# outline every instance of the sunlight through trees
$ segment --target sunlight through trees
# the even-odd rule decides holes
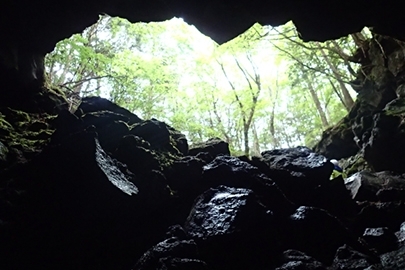
[[[233,154],[259,155],[262,150],[300,145],[312,146],[319,138],[324,129],[340,120],[352,108],[356,93],[351,88],[359,65],[351,60],[351,55],[362,45],[361,40],[370,35],[367,29],[343,38],[322,43],[316,42],[304,43],[299,39],[292,22],[276,28],[257,24],[235,39],[220,46],[202,34],[194,27],[187,24],[180,18],[158,23],[141,23],[133,24],[124,19],[101,16],[99,21],[84,31],[58,43],[53,51],[46,58],[47,82],[54,87],[58,87],[73,101],[83,96],[101,95],[130,110],[145,119],[156,118],[164,121],[186,134],[191,144],[217,136],[228,142]]]

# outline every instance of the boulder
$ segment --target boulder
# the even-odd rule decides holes
[[[76,115],[80,116],[87,113],[108,111],[117,115],[120,115],[129,119],[129,124],[133,124],[138,123],[142,121],[139,117],[129,111],[106,99],[99,97],[86,97],[82,98],[81,103],[76,112]]]
[[[291,201],[300,205],[314,205],[314,199],[317,195],[317,188],[322,185],[327,185],[331,174],[333,170],[333,164],[328,161],[324,156],[315,153],[307,147],[297,147],[295,148],[283,149],[279,149],[263,152],[261,162],[260,169],[277,184],[284,193]],[[253,164],[259,163],[260,161],[253,159]],[[268,168],[264,167],[263,163],[267,165]]]
[[[301,269],[310,270],[325,270],[327,269],[325,265],[311,257],[300,251],[296,250],[287,250],[283,252],[283,256],[282,260],[284,264],[279,267],[278,267],[274,270],[297,270]]]
[[[180,268],[181,264],[183,268],[187,264],[191,270],[191,266],[196,266],[196,269],[204,269],[205,263],[201,261],[197,260],[198,256],[198,251],[196,243],[192,240],[181,240],[173,237],[165,240],[157,244],[150,249],[140,258],[136,264],[133,269],[136,270],[145,270],[164,269],[169,267],[173,267],[170,269],[180,269],[174,267],[177,263]]]
[[[276,214],[280,214],[291,213],[294,209],[293,205],[285,196],[272,179],[267,177],[256,167],[235,157],[225,156],[219,156],[210,163],[203,167],[203,184],[205,189],[222,185],[230,187],[252,189],[260,199],[263,204],[264,204]]]
[[[345,184],[346,188],[350,191],[353,200],[360,201],[393,201],[398,200],[405,199],[405,179],[403,175],[387,171],[380,172],[374,173],[367,171],[361,171],[351,176],[345,180]]]
[[[366,228],[363,234],[362,238],[366,241],[369,246],[375,250],[380,254],[396,250],[398,247],[397,241],[397,237],[395,236],[394,232],[385,227],[380,227],[378,228]]]
[[[229,144],[226,142],[218,138],[212,138],[204,142],[198,143],[191,146],[188,154],[192,156],[196,156],[199,153],[205,152],[212,156],[214,158],[218,156],[219,155],[230,155]]]
[[[349,231],[343,224],[341,221],[324,210],[312,207],[299,206],[293,214],[289,216],[288,220],[283,227],[283,243],[287,249],[293,249],[301,251],[319,261],[328,265],[332,263],[335,254],[338,248],[345,244],[351,245],[357,249],[363,249],[362,245],[357,240],[354,234]]]
[[[400,249],[390,252],[381,255],[381,261],[382,269],[387,270],[392,270],[405,269],[405,246],[402,246]]]
[[[278,248],[277,233],[274,227],[273,216],[272,212],[266,209],[258,200],[254,192],[248,189],[220,186],[216,188],[208,190],[197,198],[188,218],[185,223],[184,227],[188,236],[195,240],[199,248],[202,259],[210,265],[215,266],[215,269],[251,269],[266,268],[272,259],[272,252]]]
[[[332,266],[328,269],[335,270],[348,270],[346,269],[355,270],[359,270],[370,269],[367,267],[371,267],[376,264],[379,262],[376,259],[361,253],[361,252],[355,250],[351,247],[347,245],[343,245],[343,246],[338,248]]]
[[[148,190],[142,189],[133,183],[142,181],[128,173],[126,167],[107,155],[101,147],[95,133],[79,132],[65,139],[62,144],[48,147],[19,174],[16,185],[24,188],[26,194],[20,204],[22,210],[14,221],[15,223],[8,233],[10,242],[2,243],[8,248],[2,251],[4,256],[0,265],[2,269],[26,269],[31,267],[46,269],[116,269],[128,269],[134,263],[133,258],[134,254],[141,254],[157,240],[153,235],[157,235],[167,227],[166,215],[170,215],[169,193],[165,196],[154,196],[154,206],[143,198],[158,192],[154,189]]]
[[[188,150],[188,145],[185,136],[175,130],[171,127],[166,124],[155,119],[146,120],[132,126],[129,133],[138,136],[150,143],[151,149],[156,150],[162,150],[167,151],[175,155],[180,155],[187,154]]]

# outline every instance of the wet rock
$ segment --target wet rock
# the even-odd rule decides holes
[[[265,267],[272,258],[271,253],[278,248],[277,238],[277,234],[274,228],[273,217],[272,213],[263,206],[257,199],[253,191],[248,189],[220,186],[217,188],[208,190],[197,198],[184,227],[188,235],[197,242],[201,253],[201,258],[210,265],[215,266],[215,269],[260,269],[257,267]]]
[[[160,265],[158,269],[165,270],[206,270],[210,269],[205,262],[202,261],[197,259],[180,258],[176,258],[166,257],[167,258],[162,258],[160,261]]]
[[[174,154],[183,154],[188,152],[188,148],[186,138],[179,132],[177,132],[172,128],[166,124],[155,119],[154,119],[144,121],[133,126],[130,131],[130,134],[136,135],[149,142],[151,146],[151,149],[158,150],[165,150],[170,152]]]
[[[61,110],[63,111],[60,111],[56,118],[51,122],[52,127],[55,128],[55,132],[52,134],[51,141],[52,144],[58,144],[62,143],[64,139],[73,134],[84,130],[83,120],[70,112],[71,111],[65,110]]]
[[[313,148],[315,152],[323,155],[331,159],[339,159],[344,158],[355,155],[359,150],[359,148],[354,139],[354,135],[351,129],[351,118],[347,117],[343,119],[338,123],[334,126],[329,128],[322,133],[322,138]]]
[[[129,124],[133,124],[141,122],[141,119],[137,116],[129,111],[125,109],[106,99],[99,97],[83,97],[80,105],[77,110],[76,115],[80,116],[87,113],[94,112],[108,111],[116,114],[117,115],[121,115],[129,119]]]
[[[366,171],[362,171],[355,174],[351,176],[345,180],[345,184],[346,188],[350,191],[352,198],[357,201],[379,201],[381,198],[384,201],[390,200],[391,201],[405,198],[405,197],[402,198],[403,190],[405,190],[405,178],[401,175],[386,171],[382,172],[374,173]],[[389,194],[397,196],[390,197]]]
[[[277,214],[284,213],[290,213],[294,210],[293,205],[285,196],[272,179],[270,179],[263,174],[261,172],[258,168],[251,165],[237,158],[228,156],[219,156],[210,163],[203,167],[203,184],[205,189],[222,185],[231,187],[252,189],[260,199],[263,204]]]
[[[7,159],[8,149],[0,140],[0,170],[1,170],[3,166],[7,163]]]
[[[314,199],[317,195],[317,188],[321,185],[328,184],[330,176],[333,170],[333,164],[328,161],[324,156],[312,152],[309,148],[303,147],[296,147],[298,148],[280,149],[262,152],[262,160],[268,167],[268,169],[260,169],[275,182],[290,200],[299,205],[314,205]]]
[[[300,251],[294,250],[288,250],[283,252],[283,256],[282,261],[285,263],[281,266],[276,268],[276,270],[326,270],[327,268],[320,262]]]
[[[327,210],[331,214],[337,217],[342,218],[355,217],[360,210],[360,209],[356,203],[352,198],[350,193],[347,189],[343,180],[342,176],[340,176],[332,180],[317,188],[313,200],[313,206]]]
[[[154,151],[150,150],[150,143],[137,136],[132,135],[128,135],[123,137],[120,141],[118,146],[114,154],[117,158],[119,160],[127,165],[130,171],[134,173],[147,173],[152,170],[161,170],[161,168],[157,157]]]
[[[348,244],[356,247],[357,248],[362,248],[353,234],[349,232],[341,222],[337,218],[332,216],[327,212],[325,210],[312,207],[300,206],[290,217],[284,228],[284,238],[283,242],[290,249],[294,249],[299,250],[321,262],[328,265],[332,262],[337,249],[344,244]]]
[[[335,270],[360,270],[367,269],[378,262],[376,259],[361,253],[355,250],[348,245],[344,245],[337,250],[332,266],[328,269]]]
[[[0,263],[11,265],[10,269],[23,269],[32,268],[53,269],[57,268],[70,269],[86,269],[95,268],[100,269],[129,268],[133,263],[133,256],[145,251],[156,240],[156,236],[167,227],[167,215],[170,215],[170,206],[164,196],[154,197],[154,205],[150,206],[144,198],[157,191],[142,189],[133,183],[142,179],[133,179],[133,175],[127,173],[124,166],[105,153],[98,142],[95,133],[85,133],[81,132],[71,136],[60,145],[49,147],[22,172],[17,182],[25,188],[24,210],[9,233],[11,242],[4,244],[8,247],[5,255],[7,260]]]
[[[381,256],[381,261],[382,269],[387,270],[392,270],[405,269],[405,246],[404,246],[399,249],[395,251],[389,252],[382,255]]]
[[[205,264],[201,261],[195,261],[198,257],[198,251],[196,243],[192,240],[179,240],[178,238],[172,237],[161,242],[156,245],[150,249],[140,258],[136,264],[133,269],[140,270],[144,270],[165,269],[162,265],[166,265],[166,269],[180,269],[180,265],[184,266],[188,264],[189,266],[194,265],[198,265],[197,262],[200,262],[200,266]],[[179,268],[173,267],[177,264]]]
[[[387,227],[393,231],[397,231],[400,225],[405,219],[405,203],[402,201],[395,201],[391,202],[365,202],[360,204],[361,210],[356,218],[356,225],[361,232],[362,233],[367,228]]]
[[[395,235],[392,231],[385,227],[380,227],[378,228],[368,228],[364,231],[363,238],[369,245],[372,248],[381,254],[387,252],[392,251],[398,248],[397,241],[397,239]]]
[[[402,162],[405,158],[405,137],[403,132],[400,127],[401,122],[401,118],[396,116],[390,116],[382,114],[376,114],[374,117],[374,123],[369,140],[364,147],[364,157],[368,164],[376,171],[382,171],[386,170],[401,173],[405,172],[405,169]]]
[[[403,222],[400,226],[399,232],[398,230],[395,234],[398,240],[398,244],[402,246],[405,244],[405,222]]]
[[[82,118],[84,127],[94,126],[99,138],[100,143],[105,151],[112,153],[117,147],[119,143],[121,138],[129,134],[129,128],[127,123],[129,122],[129,118],[120,114],[115,113],[107,111],[101,111],[99,112],[93,112],[85,114]]]
[[[203,152],[207,152],[209,154],[213,157],[215,157],[219,155],[230,155],[229,147],[228,143],[218,138],[212,138],[208,140],[208,141],[192,145],[189,151],[189,155],[194,156],[195,156],[199,153]]]
[[[182,224],[187,217],[194,202],[195,198],[206,190],[206,185],[204,185],[202,179],[203,167],[206,163],[202,160],[193,156],[187,156],[174,161],[170,169],[164,171],[167,178],[167,182],[172,192],[176,198],[177,206],[176,217],[177,217],[176,221]]]
[[[271,169],[276,169],[289,171],[293,175],[301,175],[301,174],[314,179],[311,181],[320,181],[313,184],[321,184],[325,179],[328,180],[333,168],[331,163],[323,156],[315,153],[307,147],[298,146],[300,147],[285,149],[279,149],[262,152],[263,159]]]

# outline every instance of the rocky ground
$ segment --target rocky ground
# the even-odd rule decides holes
[[[324,156],[304,147],[266,151],[259,157],[231,157],[226,143],[215,138],[196,146],[189,146],[185,137],[178,131],[155,119],[144,121],[128,111],[104,99],[95,97],[84,99],[76,112],[72,113],[60,104],[56,110],[24,112],[16,109],[0,108],[0,269],[280,269],[405,269],[405,176],[402,171],[366,170],[351,174],[347,179],[328,179],[334,167]]]

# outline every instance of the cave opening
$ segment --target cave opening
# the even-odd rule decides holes
[[[191,3],[186,0],[146,2],[125,0],[61,2],[20,0],[3,2],[0,24],[0,74],[2,81],[0,95],[0,269],[277,269],[403,269],[405,218],[405,59],[400,2],[374,1],[339,2],[311,1],[291,1],[271,2],[272,7],[268,8],[269,1],[208,1]],[[181,17],[221,44],[228,41],[258,21],[265,25],[280,25],[292,19],[303,39],[328,42],[302,43],[293,30],[294,37],[276,39],[271,45],[278,52],[265,55],[247,50],[252,44],[270,44],[267,38],[290,33],[282,28],[261,28],[257,25],[223,47],[212,45],[218,57],[213,59],[214,67],[204,66],[209,72],[189,74],[192,66],[203,67],[181,57],[190,46],[177,47],[177,43],[160,43],[151,55],[139,54],[153,46],[135,39],[133,46],[138,54],[134,56],[131,50],[111,53],[110,44],[100,47],[87,36],[93,31],[87,30],[56,46],[60,53],[50,54],[44,63],[44,55],[52,50],[57,42],[96,22],[100,12],[119,15],[133,21],[160,21],[177,16],[173,23],[183,24]],[[278,149],[273,135],[286,136],[276,123],[289,130],[310,130],[308,144],[318,141],[313,148],[283,144]],[[330,125],[321,135],[312,124],[317,118],[320,127],[325,127],[312,93],[317,92],[322,110],[339,103],[343,117],[334,125],[329,112],[325,116]],[[238,146],[232,145],[221,128],[203,136],[198,133],[219,119],[239,134],[227,134],[240,141]],[[152,105],[160,106],[156,113],[151,109],[139,110],[159,85],[163,91],[174,88],[172,96],[158,96]],[[254,109],[239,106],[257,102],[252,119],[263,117],[267,131],[255,138],[254,129],[260,130],[262,122],[249,122],[249,113]],[[283,57],[289,58],[286,70],[271,72],[272,68],[260,66],[267,56],[277,66]],[[357,96],[353,103],[344,95],[343,86],[352,88]],[[132,107],[123,104],[134,96],[142,100]],[[286,90],[293,105],[289,107],[280,94]],[[175,110],[163,110],[170,104],[184,114],[173,117]],[[183,45],[192,41],[191,34],[180,36]],[[254,143],[267,136],[268,146]],[[42,84],[44,67],[48,72],[46,85]],[[274,73],[284,75],[275,80],[266,80]],[[210,55],[210,50],[198,48],[196,52]],[[372,26],[369,33],[360,31],[364,25]],[[211,93],[209,102],[197,96]],[[273,108],[282,117],[272,119]],[[94,92],[108,98],[88,97]],[[68,99],[76,96],[81,99],[77,104]],[[119,74],[111,83],[105,80],[115,74]],[[193,131],[198,139],[208,139],[201,143],[193,139]],[[71,71],[63,67],[69,63],[75,68]],[[151,80],[152,73],[165,76]],[[222,78],[221,82],[210,78],[217,75]],[[208,63],[206,55],[199,62]],[[247,123],[251,130],[240,128]],[[155,37],[145,35],[148,42]],[[122,65],[112,67],[113,61]]]
[[[352,86],[361,65],[349,58],[359,49],[358,40],[370,38],[371,34],[368,28],[340,39],[323,42],[302,42],[292,21],[280,27],[262,26],[257,23],[234,39],[220,45],[178,17],[164,22],[138,23],[133,24],[124,19],[102,15],[97,22],[82,32],[60,42],[45,58],[46,80],[50,87],[60,88],[68,97],[71,111],[78,107],[81,97],[94,95],[104,97],[145,119],[155,118],[164,121],[184,133],[191,144],[200,143],[210,138],[218,137],[226,141],[235,155],[242,154],[258,156],[263,150],[301,145],[312,147],[319,141],[323,130],[337,123],[353,106],[356,94]]]

